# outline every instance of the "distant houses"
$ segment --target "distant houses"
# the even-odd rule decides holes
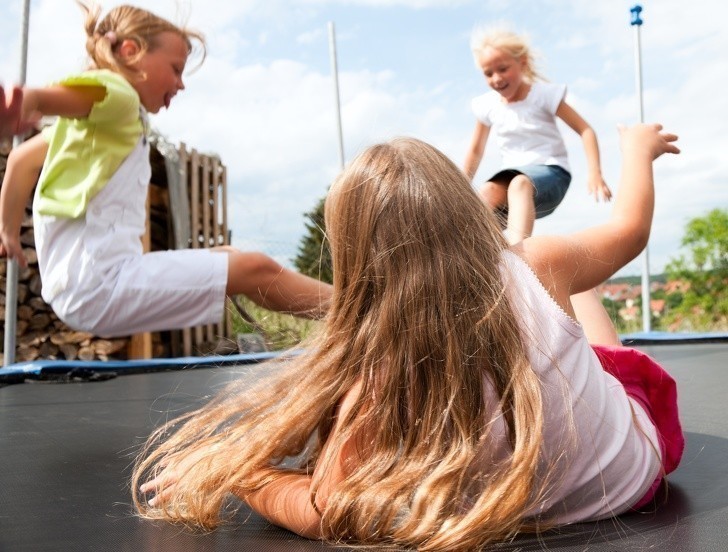
[[[642,285],[628,282],[614,282],[610,281],[597,287],[597,291],[602,299],[612,303],[614,307],[612,312],[617,314],[621,320],[628,323],[641,320],[641,301]],[[669,296],[676,294],[683,295],[690,287],[690,283],[678,280],[665,282],[653,281],[650,285],[650,309],[652,318],[660,318],[665,314]]]

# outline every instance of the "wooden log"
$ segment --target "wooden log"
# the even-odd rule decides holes
[[[37,347],[29,347],[21,345],[17,347],[16,352],[16,362],[27,362],[32,361],[37,359],[39,355],[39,351]]]
[[[34,314],[34,309],[29,305],[19,305],[17,308],[17,320],[25,320],[30,321]]]
[[[22,231],[20,237],[20,243],[25,246],[31,247],[35,250],[34,228],[30,227]]]
[[[29,325],[29,322],[25,320],[18,320],[16,323],[16,338],[23,335],[26,331]]]
[[[27,304],[35,311],[38,312],[51,312],[50,306],[39,296],[34,296],[29,298]]]
[[[17,298],[18,304],[22,304],[26,302],[30,292],[29,289],[29,285],[24,283],[18,283],[17,290]]]
[[[25,332],[21,335],[17,336],[17,343],[18,347],[32,348],[33,347],[37,348],[44,341],[48,338],[48,333],[38,330],[30,330]]]
[[[93,346],[96,354],[99,355],[111,356],[119,352],[127,346],[128,340],[126,339],[98,339],[93,342]]]
[[[75,360],[78,356],[78,351],[79,349],[77,345],[70,343],[64,343],[57,346],[63,355],[66,360]]]
[[[42,284],[41,279],[39,274],[35,274],[31,279],[27,287],[30,292],[31,293],[36,296],[40,296],[41,294]]]
[[[95,359],[95,355],[93,347],[86,345],[88,346],[83,346],[79,348],[78,353],[78,359],[87,361]]]
[[[36,330],[46,328],[51,322],[50,316],[46,313],[39,313],[32,316],[29,321],[29,328]]]
[[[49,340],[42,342],[39,348],[39,357],[46,359],[56,360],[60,351],[59,347]]]
[[[93,336],[90,333],[77,331],[68,330],[68,331],[56,333],[50,336],[51,341],[58,345],[65,343],[75,344],[77,345],[88,344]]]
[[[26,258],[28,265],[37,265],[38,262],[36,248],[26,247],[22,249]],[[33,272],[29,271],[28,278],[29,279]]]

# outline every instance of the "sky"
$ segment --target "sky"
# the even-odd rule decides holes
[[[335,88],[331,61],[330,24],[334,25],[344,156],[347,162],[368,145],[398,136],[414,136],[435,145],[461,167],[475,124],[469,101],[488,90],[484,78],[475,67],[468,43],[474,27],[501,25],[528,36],[537,56],[537,68],[551,81],[568,85],[567,101],[591,124],[598,136],[605,180],[617,192],[621,162],[616,125],[639,122],[636,68],[636,27],[630,25],[632,1],[604,0],[131,0],[134,4],[205,33],[208,53],[203,64],[185,74],[186,89],[175,97],[169,110],[152,117],[152,126],[170,142],[219,155],[228,170],[228,219],[234,245],[242,249],[265,251],[289,266],[306,231],[304,213],[313,209],[340,170]],[[643,25],[639,28],[645,122],[658,122],[679,135],[682,155],[659,158],[655,164],[656,208],[649,248],[650,273],[660,273],[668,261],[682,253],[679,247],[686,223],[716,207],[728,208],[728,160],[725,127],[728,120],[728,33],[724,32],[728,4],[718,0],[649,0],[641,2]],[[42,86],[86,67],[81,11],[73,0],[31,0],[26,85]],[[596,202],[586,192],[586,161],[580,138],[562,123],[574,179],[564,201],[554,214],[536,222],[534,234],[568,233],[608,220],[612,205]],[[1,0],[0,15],[0,83],[9,84],[19,81],[22,0]],[[499,155],[491,142],[473,184],[480,186],[500,165]],[[643,264],[642,256],[623,269],[618,275],[640,274]],[[105,10],[120,2],[100,1]]]

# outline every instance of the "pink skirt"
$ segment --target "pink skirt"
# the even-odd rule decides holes
[[[592,346],[601,362],[603,369],[622,383],[628,396],[640,404],[656,427],[662,456],[662,471],[643,498],[634,505],[632,509],[637,509],[649,503],[655,496],[665,476],[676,469],[681,459],[685,442],[678,414],[676,382],[663,368],[647,355],[637,350],[625,347],[601,346]]]

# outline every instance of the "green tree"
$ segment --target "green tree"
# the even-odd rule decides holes
[[[331,255],[328,242],[325,238],[324,205],[325,198],[321,198],[313,210],[304,214],[307,219],[305,224],[307,232],[303,237],[299,246],[298,252],[293,262],[298,271],[302,273],[331,284],[333,280]]]
[[[683,294],[682,301],[672,309],[669,321],[673,328],[685,330],[728,330],[728,209],[715,208],[702,217],[696,217],[688,222],[681,245],[688,251],[670,262],[666,268],[670,280],[683,280],[689,287]]]

